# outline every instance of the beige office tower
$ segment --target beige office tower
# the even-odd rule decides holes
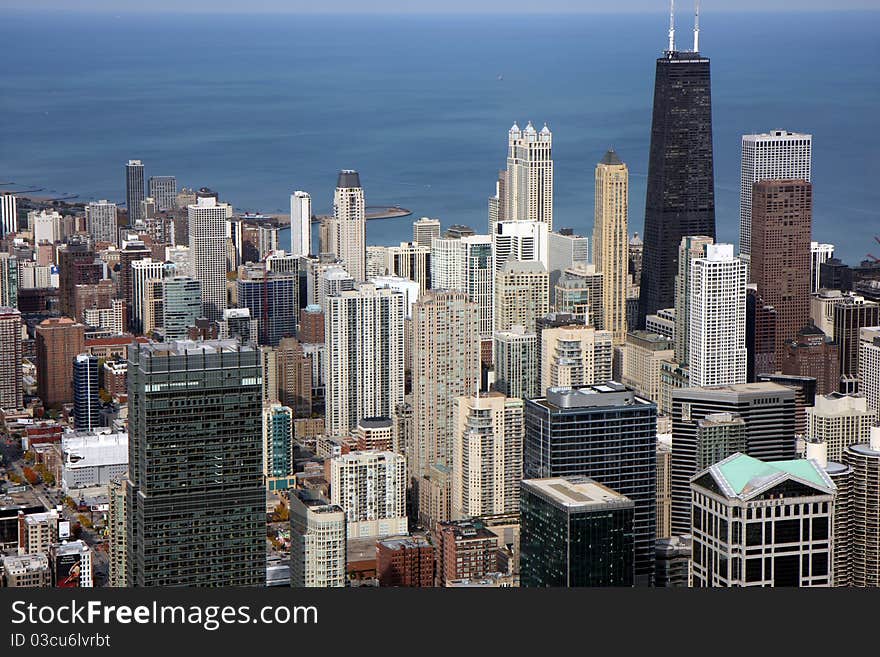
[[[628,277],[628,169],[613,150],[609,150],[597,165],[595,172],[595,207],[593,241],[593,262],[597,270],[603,272],[604,329],[611,332],[615,346],[624,344],[627,332],[626,303]]]
[[[127,538],[126,523],[126,501],[125,486],[120,479],[111,479],[108,484],[108,544],[107,548],[109,573],[108,584],[111,587],[123,588],[128,586],[126,556],[126,542]]]
[[[440,220],[435,218],[423,217],[413,223],[413,244],[430,249],[432,240],[440,237]]]
[[[850,445],[864,443],[868,443],[872,426],[876,424],[878,419],[877,412],[869,408],[864,395],[846,395],[836,392],[824,396],[816,395],[814,406],[806,408],[807,418],[807,436],[812,439],[825,441],[827,445],[827,457],[830,461],[842,462],[845,449]]]
[[[674,355],[673,342],[666,336],[639,330],[628,332],[625,349],[622,383],[636,390],[638,394],[656,402],[660,402],[661,386],[660,378],[662,363],[672,359]]]
[[[536,221],[546,223],[549,231],[553,228],[553,180],[552,133],[546,125],[538,132],[530,121],[522,131],[515,122],[509,132],[506,184],[505,194],[506,198],[505,221]]]
[[[528,331],[535,331],[537,319],[549,313],[549,275],[545,267],[536,261],[524,261],[508,260],[495,276],[495,302],[494,307],[495,331],[506,331],[515,325],[521,325]]]
[[[232,207],[224,203],[218,203],[214,197],[199,197],[196,204],[187,205],[188,214],[189,246],[193,277],[199,281],[201,288],[203,315],[211,320],[220,322],[223,318],[223,312],[227,307],[227,279],[226,275],[227,249],[226,223],[232,212]]]
[[[714,243],[714,238],[707,236],[685,236],[679,246],[678,271],[675,280],[675,326],[674,331],[675,341],[674,345],[676,361],[682,364],[688,364],[689,338],[689,318],[688,295],[691,267],[693,260],[706,257],[706,247]]]
[[[318,497],[306,490],[291,492],[290,499],[291,549],[290,564],[290,582],[292,587],[345,587],[347,575],[346,566],[346,512],[339,506]]]
[[[880,427],[873,427],[867,444],[851,445],[845,449],[844,462],[853,469],[849,513],[850,534],[852,543],[850,586],[880,588]]]
[[[456,423],[456,401],[459,397],[471,395],[478,391],[480,382],[480,349],[479,308],[464,291],[430,290],[414,304],[412,316],[412,385],[414,470],[411,475],[415,480],[424,475],[428,466],[437,462],[452,467],[452,444]]]
[[[524,403],[522,399],[506,397],[498,392],[458,398],[457,424],[454,437],[451,497],[453,520],[505,513],[516,513],[519,509],[519,484],[522,478],[524,427]]]
[[[327,249],[342,260],[346,269],[358,283],[367,280],[366,264],[365,225],[366,220],[364,191],[361,185],[358,172],[351,170],[342,170],[339,174],[334,196],[334,210],[332,219],[328,222]]]
[[[610,332],[597,330],[591,326],[573,325],[564,327],[543,329],[541,333],[541,392],[553,387],[571,387],[606,383],[612,379],[613,340]]]

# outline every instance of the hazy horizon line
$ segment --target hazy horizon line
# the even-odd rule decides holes
[[[37,14],[70,14],[131,15],[222,15],[230,16],[281,15],[338,16],[342,15],[359,16],[481,16],[497,18],[507,16],[562,16],[585,15],[624,16],[655,16],[666,15],[665,11],[628,10],[617,8],[613,10],[596,9],[541,11],[533,11],[526,9],[513,9],[501,11],[474,10],[470,11],[457,8],[449,11],[399,11],[321,10],[317,11],[298,9],[287,10],[276,8],[246,10],[217,8],[207,9],[154,9],[115,7],[111,9],[72,7],[33,7],[13,5],[6,7],[6,11]],[[805,8],[781,9],[777,7],[759,8],[755,7],[744,9],[726,7],[721,9],[713,8],[711,14],[740,15],[757,14],[768,15],[880,13],[879,7]],[[680,15],[682,20],[687,21],[690,15],[686,13]]]

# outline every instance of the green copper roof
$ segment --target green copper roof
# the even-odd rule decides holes
[[[829,487],[825,479],[812,461],[805,459],[765,462],[743,454],[738,454],[723,461],[716,466],[729,485],[737,495],[742,494],[747,485],[755,479],[765,479],[780,472],[784,472],[824,488]]]

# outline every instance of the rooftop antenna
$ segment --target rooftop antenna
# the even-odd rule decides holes
[[[670,0],[670,12],[669,29],[668,38],[669,36],[668,51],[673,53],[675,49],[674,42],[674,0]]]
[[[695,15],[694,32],[693,51],[698,54],[699,51],[699,20],[700,4],[700,0],[695,0]]]

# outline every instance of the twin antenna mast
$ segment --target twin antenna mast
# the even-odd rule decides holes
[[[668,52],[675,52],[675,32],[674,9],[674,0],[670,0],[669,30],[668,35]],[[699,22],[700,0],[695,0],[695,14],[693,34],[693,52],[699,52]]]

